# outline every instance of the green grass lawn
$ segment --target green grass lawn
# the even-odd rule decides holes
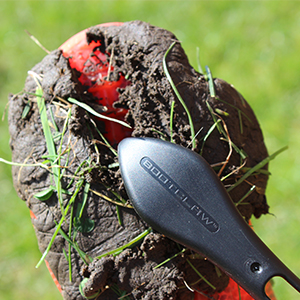
[[[0,1],[0,102],[1,114],[5,111],[8,93],[18,93],[22,88],[28,71],[46,55],[28,36],[24,30],[28,30],[49,50],[55,49],[68,38],[80,30],[99,23],[114,21],[127,21],[139,19],[172,31],[180,40],[190,59],[190,63],[196,67],[196,48],[199,47],[202,65],[208,65],[214,76],[226,80],[237,88],[253,108],[261,125],[270,154],[287,144],[290,148],[272,161],[270,167],[272,175],[268,184],[267,197],[271,214],[254,221],[256,231],[263,241],[300,277],[300,157],[299,153],[300,145],[300,58],[300,1],[154,1],[139,0],[135,1],[87,1]],[[26,204],[19,200],[12,184],[10,167],[0,163],[0,221],[0,298],[4,300],[19,299],[38,299],[49,300],[62,299],[44,265],[37,270],[35,266],[41,255],[38,249]],[[7,118],[0,124],[0,157],[10,160],[8,125]],[[299,295],[282,280],[275,280],[275,290],[279,300],[291,300],[300,299]]]

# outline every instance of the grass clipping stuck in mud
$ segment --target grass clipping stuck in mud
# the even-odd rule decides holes
[[[80,74],[72,69],[60,49],[49,54],[29,72],[23,93],[10,96],[9,125],[13,161],[16,165],[12,168],[14,184],[20,198],[25,201],[32,213],[32,220],[40,250],[58,281],[64,299],[167,299],[193,299],[193,294],[186,286],[210,294],[224,289],[228,283],[228,277],[205,258],[153,231],[135,213],[126,194],[119,171],[115,145],[109,145],[103,137],[105,127],[102,121],[94,116],[94,112],[101,113],[102,108],[94,105],[94,98],[78,80]],[[119,26],[95,27],[88,30],[86,36],[88,42],[100,40],[103,52],[113,55],[111,62],[113,69],[109,78],[116,81],[122,73],[131,84],[119,90],[119,98],[114,106],[129,109],[124,121],[133,128],[132,136],[161,138],[191,148],[205,158],[215,169],[243,216],[248,220],[253,215],[257,217],[268,212],[268,207],[264,193],[268,179],[267,162],[268,155],[260,128],[253,111],[233,86],[220,79],[213,79],[208,68],[206,74],[200,74],[191,67],[179,42],[171,32],[135,20]],[[265,159],[262,168],[251,170]]]

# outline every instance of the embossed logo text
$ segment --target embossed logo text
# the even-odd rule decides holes
[[[145,170],[158,182],[186,209],[206,228],[211,232],[215,232],[218,231],[219,227],[218,223],[202,208],[189,196],[187,192],[186,192],[172,179],[155,163],[148,157],[145,157],[141,159],[140,163],[144,170]]]

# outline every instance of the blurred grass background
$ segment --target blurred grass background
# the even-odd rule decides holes
[[[254,221],[256,231],[263,241],[300,277],[300,182],[300,154],[300,88],[299,84],[300,72],[300,1],[167,1],[163,0],[155,1],[138,0],[124,1],[110,0],[108,1],[0,1],[0,101],[1,115],[5,110],[8,94],[21,91],[28,71],[46,55],[28,36],[24,30],[28,30],[49,50],[55,49],[67,39],[78,31],[96,24],[114,21],[127,21],[139,19],[172,31],[182,42],[192,65],[196,67],[196,47],[200,47],[201,63],[210,67],[214,77],[222,78],[235,86],[250,104],[255,112],[263,130],[269,153],[273,153],[281,147],[288,145],[289,149],[271,162],[270,168],[272,175],[268,184],[267,197],[271,214]],[[10,167],[0,163],[0,299],[11,299],[52,300],[62,299],[44,266],[34,269],[40,255],[26,204],[18,199],[12,184]],[[0,157],[11,160],[7,118],[0,125]],[[279,300],[300,299],[299,295],[282,280],[276,280],[274,288]]]

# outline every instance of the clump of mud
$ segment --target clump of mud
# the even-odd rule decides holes
[[[55,184],[55,173],[45,160],[49,158],[36,98],[37,79],[27,76],[23,95],[10,95],[9,122],[13,162],[32,164],[28,167],[12,167],[14,184],[20,198],[25,201],[32,212],[32,220],[41,253],[45,251],[62,217],[61,205],[65,209],[71,204],[60,229],[72,240],[73,245],[59,232],[46,258],[61,288],[64,299],[85,299],[82,294],[88,297],[95,295],[97,299],[116,299],[125,293],[129,299],[193,299],[193,294],[186,288],[185,283],[192,288],[210,294],[224,289],[228,283],[228,277],[204,258],[188,250],[158,268],[154,267],[179,252],[183,247],[155,232],[149,233],[141,242],[114,255],[98,257],[128,243],[149,228],[127,204],[118,207],[109,200],[127,199],[118,168],[116,156],[104,142],[99,132],[105,132],[105,125],[83,109],[66,101],[70,96],[93,107],[94,99],[78,81],[78,73],[70,68],[68,61],[58,49],[48,55],[31,70],[31,74],[37,74],[44,94],[48,118],[59,159],[55,162],[60,165],[61,193],[55,190],[45,202],[33,196]],[[186,147],[191,145],[191,130],[186,113],[176,96],[163,70],[163,57],[176,38],[172,33],[139,21],[135,21],[116,26],[91,28],[87,33],[87,41],[101,41],[102,51],[113,55],[113,73],[110,78],[117,79],[121,73],[132,83],[119,91],[119,100],[114,106],[128,108],[126,120],[133,128],[132,136],[170,139],[170,120],[171,104],[175,100],[172,140]],[[230,174],[223,182],[227,187],[233,184],[245,173],[246,168],[251,168],[268,156],[259,125],[251,108],[233,86],[220,79],[213,80],[216,97],[212,97],[207,79],[192,68],[178,41],[167,55],[167,66],[174,83],[190,111],[197,134],[195,152],[200,153],[213,166],[220,177]],[[262,173],[256,173],[230,191],[233,201],[238,202],[254,184],[256,189],[238,207],[247,221],[253,214],[256,218],[269,211],[264,194],[268,177]],[[78,211],[82,212],[81,219],[94,224],[92,228],[84,228],[83,221],[80,226],[75,227],[74,217],[78,217]],[[188,263],[188,258],[211,285],[200,279]],[[207,134],[217,120],[224,130],[222,134],[216,126],[209,136]],[[79,284],[84,281],[80,294]],[[78,248],[83,252],[84,256],[79,255]],[[71,281],[68,258],[71,265]],[[89,187],[88,192],[84,192],[84,187]],[[76,199],[71,196],[78,192]]]

